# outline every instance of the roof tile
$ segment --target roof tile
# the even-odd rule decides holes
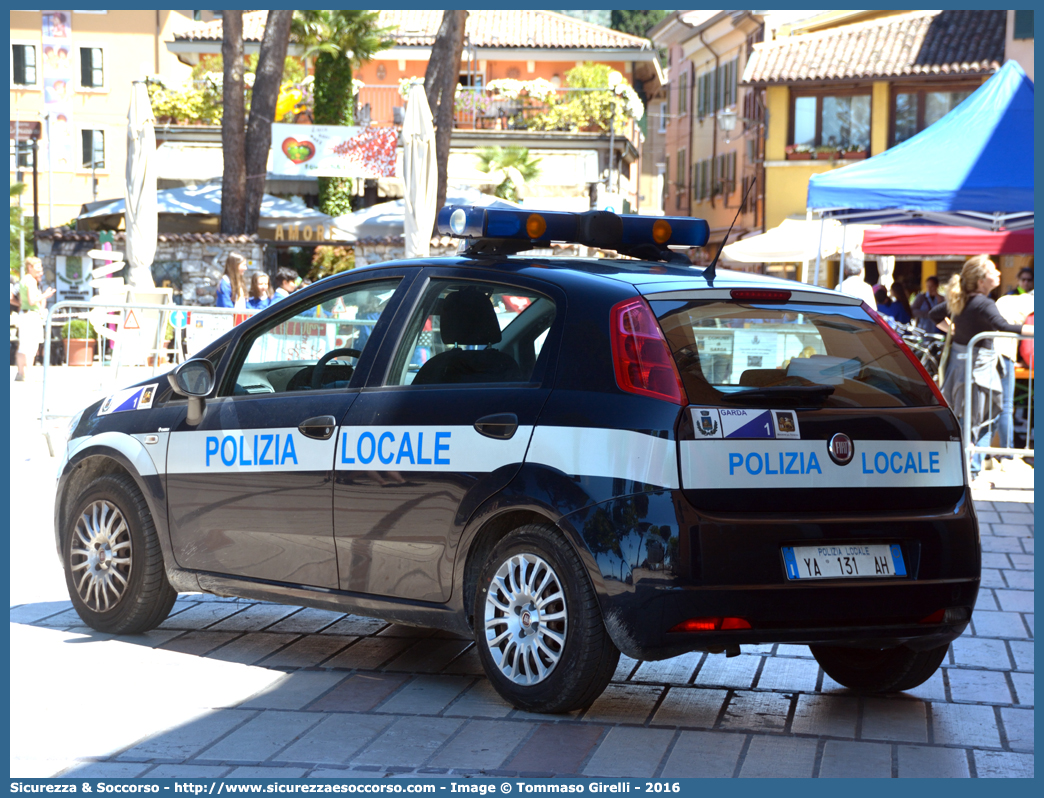
[[[851,79],[860,80],[907,76],[990,74],[999,68],[1004,59],[1005,29],[1005,11],[948,10],[944,11],[918,11],[814,33],[782,38],[756,46],[744,75],[744,84],[790,84],[814,81]]]
[[[485,48],[592,49],[652,49],[648,39],[626,34],[552,11],[534,10],[474,10],[469,12],[466,28],[472,44]],[[442,20],[443,10],[382,10],[380,14],[380,26],[397,28],[396,43],[401,46],[431,46]],[[197,25],[175,33],[175,41],[222,41],[222,23],[219,19]],[[244,41],[261,42],[268,11],[250,11],[243,14]]]

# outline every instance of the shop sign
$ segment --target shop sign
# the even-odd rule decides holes
[[[274,241],[324,241],[337,240],[332,238],[334,228],[321,225],[305,225],[297,223],[283,225],[279,224],[274,227]]]

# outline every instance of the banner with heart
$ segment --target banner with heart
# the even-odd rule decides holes
[[[288,137],[282,143],[281,148],[284,154],[295,164],[301,164],[311,159],[316,154],[316,148],[314,144],[307,140],[298,140],[292,137]]]
[[[395,175],[398,129],[391,127],[307,125],[302,124],[276,123],[272,127],[272,172],[279,175],[309,177],[327,176],[334,177],[370,178],[389,177]]]

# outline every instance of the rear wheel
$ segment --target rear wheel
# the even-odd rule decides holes
[[[68,590],[76,611],[86,624],[99,631],[120,634],[140,633],[158,626],[169,614],[177,595],[167,579],[157,535],[145,500],[134,481],[128,475],[108,475],[98,479],[77,500],[67,523],[63,544],[63,562]]]
[[[813,655],[826,674],[839,683],[854,690],[877,693],[898,692],[911,689],[925,682],[936,672],[946,655],[949,644],[919,652],[904,646],[892,648],[878,649],[815,645],[809,647]]]
[[[475,601],[476,641],[483,665],[496,691],[515,707],[534,712],[559,713],[587,707],[604,691],[615,670],[620,655],[605,629],[596,597],[578,556],[552,526],[531,523],[506,535],[491,552],[481,572]]]

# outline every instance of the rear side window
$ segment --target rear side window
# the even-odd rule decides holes
[[[658,300],[649,302],[670,346],[690,403],[743,407],[755,404],[872,408],[937,405],[934,393],[895,342],[860,306],[747,304],[724,300],[685,301]]]
[[[478,385],[494,383],[527,383],[532,379],[540,354],[556,313],[554,302],[546,296],[521,287],[473,281],[435,281],[428,288],[410,320],[388,377],[387,385]]]

